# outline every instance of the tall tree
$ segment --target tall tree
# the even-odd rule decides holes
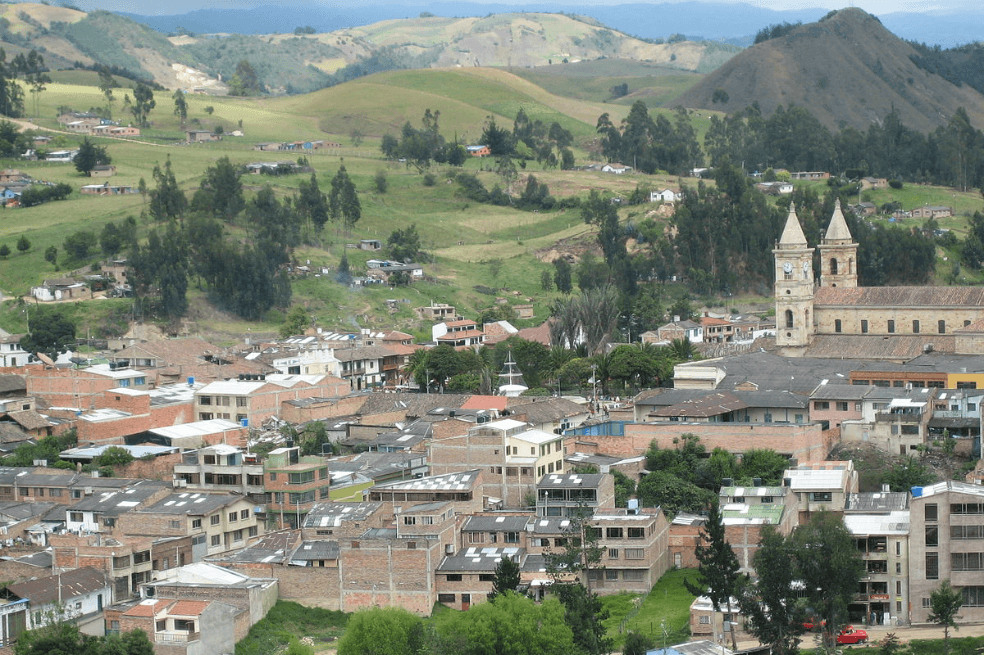
[[[508,555],[503,555],[496,566],[495,573],[495,577],[493,581],[493,590],[487,594],[489,601],[493,600],[498,596],[506,592],[515,592],[519,587],[521,580],[521,570],[519,564]]]
[[[685,579],[685,586],[693,595],[709,597],[716,612],[720,612],[724,606],[728,615],[732,615],[731,599],[735,596],[739,579],[739,562],[727,538],[718,503],[714,502],[710,507],[704,527],[700,530],[699,537],[700,541],[695,548],[695,555],[699,563],[696,583]],[[737,650],[735,630],[731,629],[732,649]]]
[[[377,607],[354,613],[349,620],[344,633],[338,643],[338,655],[416,655],[423,652],[425,634],[423,622],[419,617],[401,608],[390,607],[382,608]]]
[[[927,620],[942,626],[944,630],[944,655],[949,655],[949,632],[950,628],[957,628],[955,621],[957,613],[963,604],[963,596],[960,591],[952,587],[949,580],[943,580],[938,588],[931,593],[930,600],[930,612]]]
[[[105,165],[111,163],[111,158],[107,153],[105,147],[94,144],[88,137],[85,137],[73,161],[76,170],[86,176],[91,176],[91,173],[97,165]]]
[[[142,83],[138,83],[133,92],[133,102],[130,109],[136,122],[141,126],[149,126],[148,117],[151,110],[156,106],[153,91],[150,87]]]
[[[182,126],[184,126],[187,119],[188,109],[184,93],[181,89],[177,89],[174,93],[172,97],[174,104],[174,115],[179,117]]]
[[[539,604],[526,597],[508,591],[491,602],[474,605],[466,612],[445,612],[437,615],[436,628],[440,643],[436,649],[438,653],[461,655],[569,655],[576,652],[574,637],[564,618],[564,608],[552,597]],[[386,654],[392,651],[373,650],[365,652]],[[338,655],[351,655],[340,650]]]
[[[302,180],[299,185],[299,193],[294,203],[295,209],[306,219],[310,219],[316,231],[320,231],[331,215],[327,196],[320,189],[316,175],[313,171],[309,182]]]
[[[753,556],[753,564],[757,578],[753,583],[747,582],[740,587],[739,604],[742,612],[749,620],[750,632],[763,644],[769,645],[774,655],[793,655],[798,652],[799,636],[805,631],[804,622],[807,617],[801,603],[797,603],[798,587],[798,578],[794,562],[795,550],[790,539],[782,535],[772,526],[766,526],[763,530],[759,545]]]
[[[346,230],[350,230],[361,217],[361,205],[356,188],[343,165],[342,164],[332,180],[329,196],[329,207],[331,216],[335,220],[342,220]]]
[[[97,70],[99,78],[98,87],[106,99],[108,117],[112,119],[112,105],[114,100],[113,89],[118,85],[108,67],[101,65]]]
[[[150,191],[150,201],[149,206],[150,214],[156,221],[162,221],[181,218],[188,206],[187,198],[178,186],[172,170],[170,158],[168,156],[163,169],[156,165],[153,170],[153,177],[157,184],[156,189]]]
[[[229,157],[225,156],[216,161],[215,165],[207,168],[201,185],[194,195],[191,205],[193,209],[207,212],[211,215],[229,221],[233,220],[245,207],[241,178],[241,169],[231,163]]]
[[[256,71],[250,62],[244,59],[237,64],[236,70],[229,82],[230,95],[241,96],[259,95],[264,91]]]

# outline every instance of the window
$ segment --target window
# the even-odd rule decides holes
[[[645,549],[641,548],[625,548],[625,558],[627,559],[640,560],[645,558]]]
[[[925,558],[925,562],[926,580],[935,580],[939,579],[939,564],[938,553],[926,553]]]
[[[213,535],[212,537],[211,535],[210,546],[212,547],[216,547],[221,545],[221,535]]]
[[[495,574],[479,574],[479,581],[484,582],[495,582]]]
[[[785,310],[785,325],[787,329],[794,327],[793,312],[790,310]]]
[[[703,615],[699,617],[699,624],[705,625],[709,625],[710,623],[710,616],[708,615]]]
[[[912,323],[912,332],[917,335],[920,331],[920,321],[918,320],[913,320]]]
[[[895,332],[895,321],[891,319],[887,321],[887,332],[891,334]]]
[[[519,543],[519,532],[505,532],[505,543]]]
[[[814,401],[814,410],[829,410],[829,401]]]
[[[416,517],[414,516],[405,516],[404,515],[403,520],[404,525],[415,525],[416,523]]]
[[[950,536],[952,540],[984,539],[984,526],[978,525],[955,525],[950,527]]]
[[[616,569],[606,569],[605,576],[606,580],[613,581],[617,581],[619,578],[619,571]]]
[[[240,529],[233,532],[233,540],[238,542],[243,540],[243,531],[244,530]]]
[[[939,527],[936,525],[927,525],[925,528],[925,545],[928,547],[935,547],[939,545],[939,541],[938,537]]]
[[[199,420],[205,421],[206,420],[213,420],[214,417],[212,413],[208,412],[200,412],[199,415]]]
[[[54,497],[60,497],[62,494],[62,489],[53,488],[48,490],[49,496]]]
[[[182,631],[195,632],[195,624],[194,620],[179,619],[175,619],[174,623],[174,627],[176,631]]]
[[[442,593],[438,595],[438,602],[443,603],[452,603],[452,604],[456,602],[456,594],[451,594]]]
[[[979,571],[984,570],[984,553],[951,553],[951,571]]]
[[[212,398],[209,396],[202,395],[204,396],[200,396],[199,400],[199,404],[202,405],[211,405],[212,403]]]
[[[608,551],[608,555],[609,559],[618,559],[619,557],[619,549],[615,548],[609,548]]]
[[[844,401],[838,401],[836,404],[837,411],[844,412],[849,411],[849,407],[848,402]]]
[[[931,599],[929,598],[922,598],[922,607],[925,608],[931,608]]]
[[[868,321],[863,319],[862,319],[860,323],[861,331],[862,334],[867,334],[868,332]]]
[[[810,496],[810,500],[814,502],[832,502],[832,492],[811,492]]]
[[[70,522],[80,523],[84,521],[83,513],[79,512],[70,512]]]
[[[248,398],[246,397],[237,397],[236,400],[236,406],[239,407],[247,407],[248,405]]]
[[[629,539],[643,539],[645,536],[645,528],[639,527],[628,527],[627,530],[627,535]]]
[[[461,574],[447,574],[445,579],[449,582],[459,582],[463,579],[462,578]]]
[[[838,263],[836,258],[832,258],[828,261],[830,261],[830,275],[838,275]]]
[[[970,586],[962,588],[963,598],[963,605],[969,607],[980,607],[984,606],[984,586]]]
[[[610,539],[621,539],[623,536],[623,528],[616,528],[610,527],[606,529],[606,537]]]
[[[468,532],[468,539],[469,543],[485,543],[485,532]]]
[[[169,527],[173,529],[179,529],[181,526],[181,521],[179,520],[173,520],[169,521]]]
[[[927,522],[936,522],[938,519],[938,508],[937,504],[933,503],[929,503],[924,506],[924,520]]]
[[[946,325],[945,320],[939,320],[938,323],[938,333],[941,334],[945,334],[946,330]]]
[[[980,514],[984,513],[984,503],[955,503],[950,505],[950,514]]]
[[[244,509],[240,511],[240,518],[246,521],[249,517],[249,511],[248,509]]]
[[[640,581],[644,580],[644,576],[645,572],[642,570],[630,570],[632,569],[622,571],[622,576],[623,580],[628,581]]]
[[[219,524],[221,519],[219,515],[217,514],[210,517],[210,524],[213,525],[217,525]]]
[[[901,595],[902,593],[902,585],[901,581],[896,581],[896,595]]]

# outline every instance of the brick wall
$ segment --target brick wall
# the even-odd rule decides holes
[[[148,461],[136,459],[124,466],[119,466],[114,468],[115,475],[120,477],[171,481],[174,465],[181,463],[181,453],[173,453],[156,457]]]
[[[621,456],[637,456],[645,453],[651,441],[655,440],[660,448],[675,448],[674,440],[687,433],[697,434],[703,446],[709,451],[719,447],[734,453],[741,453],[751,449],[767,448],[797,458],[800,462],[821,461],[825,459],[833,444],[830,435],[822,432],[820,424],[756,424],[734,423],[711,424],[707,423],[693,424],[681,423],[647,424],[625,424],[625,436],[596,436],[584,437],[585,441],[577,441],[572,436],[567,439],[568,453],[576,451]]]

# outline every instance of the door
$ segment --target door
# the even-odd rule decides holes
[[[462,611],[467,611],[470,606],[470,594],[462,594],[462,608],[461,606]]]

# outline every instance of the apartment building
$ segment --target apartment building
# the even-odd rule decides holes
[[[947,580],[965,596],[958,621],[962,623],[976,623],[984,620],[984,494],[984,487],[955,481],[947,481],[924,487],[913,487],[910,508],[911,525],[910,540],[912,554],[909,558],[909,598],[911,605],[911,620],[914,624],[927,622],[930,610],[930,596],[943,580]]]
[[[175,465],[173,471],[175,486],[204,491],[227,491],[236,492],[248,497],[258,503],[268,502],[264,481],[264,464],[257,454],[244,451],[237,447],[224,444],[218,444],[211,446],[183,452],[181,462]]]

